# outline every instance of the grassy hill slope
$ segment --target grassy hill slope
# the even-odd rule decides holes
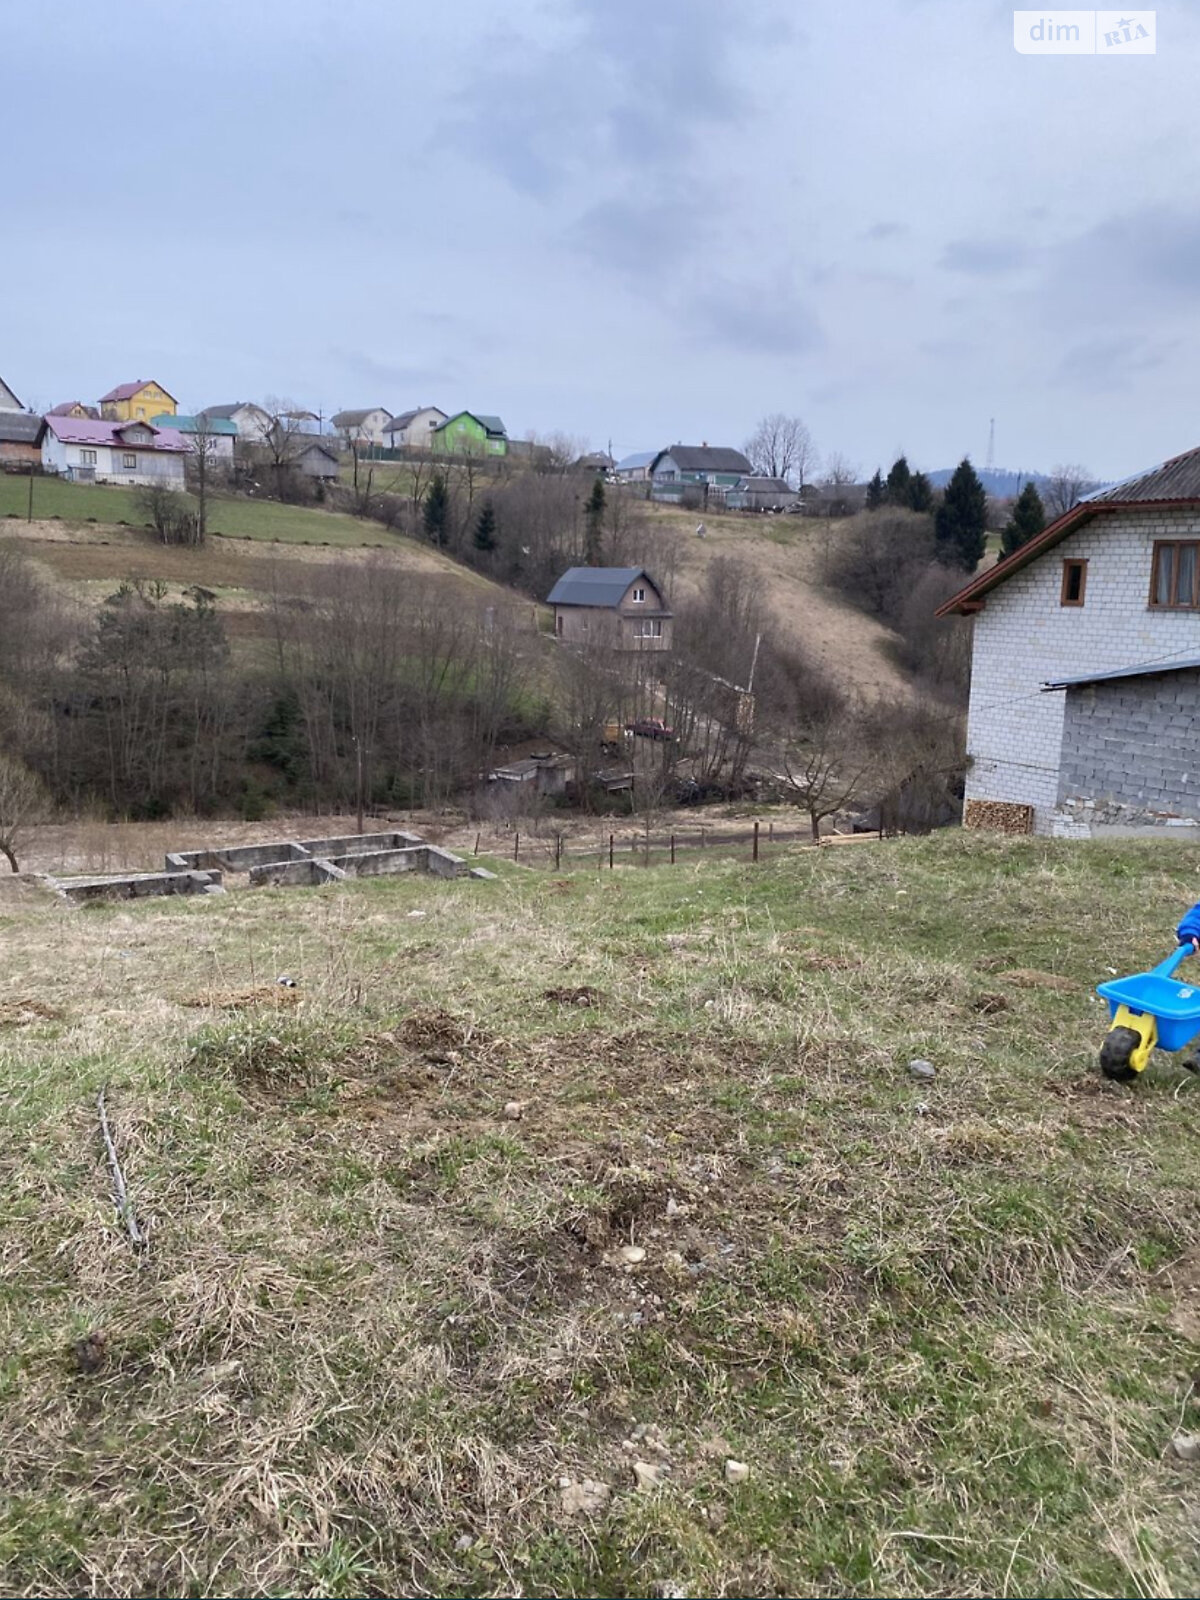
[[[1099,975],[1159,959],[1179,908],[1194,897],[1200,853],[1186,845],[1090,845],[949,835],[848,851],[800,851],[760,869],[699,859],[671,868],[551,876],[499,864],[496,884],[404,879],[78,911],[23,895],[0,900],[8,967],[0,1016],[0,1078],[8,1109],[0,1415],[0,1579],[8,1593],[480,1594],[1193,1594],[1196,1468],[1170,1457],[1171,1436],[1194,1428],[1200,1258],[1199,1082],[1164,1062],[1133,1090],[1102,1084],[1093,1067],[1104,1016],[1090,989]],[[125,1170],[152,1245],[140,1260],[116,1227],[94,1104],[104,1083]],[[933,1083],[914,1083],[905,1064],[919,1054],[937,1065]]]

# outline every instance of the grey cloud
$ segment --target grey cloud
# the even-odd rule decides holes
[[[704,245],[712,230],[697,196],[675,195],[671,197],[605,200],[587,210],[567,232],[567,243],[595,265],[617,270],[649,288],[667,272]]]
[[[897,221],[880,221],[865,230],[864,237],[871,240],[879,241],[905,234],[909,231],[908,225]]]
[[[814,350],[823,343],[823,332],[814,313],[787,284],[757,282],[730,283],[725,282],[694,296],[688,312],[697,325],[716,339],[732,348],[767,355],[796,355]]]
[[[1163,366],[1170,352],[1169,345],[1150,341],[1135,335],[1094,338],[1072,346],[1063,356],[1056,374],[1057,381],[1065,386],[1093,392],[1099,390],[1113,392],[1129,389],[1139,376]]]
[[[947,270],[978,276],[994,275],[1009,272],[1023,265],[1026,259],[1025,249],[1015,242],[1001,239],[984,240],[953,240],[944,249],[940,265]]]

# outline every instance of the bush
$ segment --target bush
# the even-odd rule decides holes
[[[142,486],[136,493],[135,504],[138,512],[163,544],[177,546],[194,546],[204,542],[198,510],[194,502],[183,492],[163,485]]]

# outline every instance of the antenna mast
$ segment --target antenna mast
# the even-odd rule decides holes
[[[986,467],[989,471],[994,468],[995,438],[995,418],[990,418],[989,437],[986,461]]]

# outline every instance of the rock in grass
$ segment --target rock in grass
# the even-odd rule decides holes
[[[731,1458],[726,1460],[724,1468],[724,1474],[727,1482],[735,1484],[743,1482],[748,1479],[750,1471],[748,1464],[739,1462]]]
[[[649,1491],[658,1487],[669,1469],[664,1463],[657,1463],[653,1464],[636,1460],[632,1466],[638,1489],[642,1491]]]
[[[504,1108],[504,1114],[507,1119],[516,1121],[523,1117],[526,1107],[525,1102],[516,1100],[512,1100],[507,1102]]]
[[[915,1079],[925,1081],[934,1079],[936,1075],[936,1070],[933,1064],[927,1060],[918,1058],[909,1062],[908,1067],[909,1075]]]
[[[562,1490],[562,1509],[568,1516],[580,1513],[594,1514],[603,1509],[612,1494],[609,1485],[597,1480],[585,1479],[579,1482],[570,1482]]]
[[[1186,1461],[1194,1461],[1200,1459],[1200,1435],[1194,1434],[1178,1434],[1171,1440],[1171,1449],[1177,1458]]]

